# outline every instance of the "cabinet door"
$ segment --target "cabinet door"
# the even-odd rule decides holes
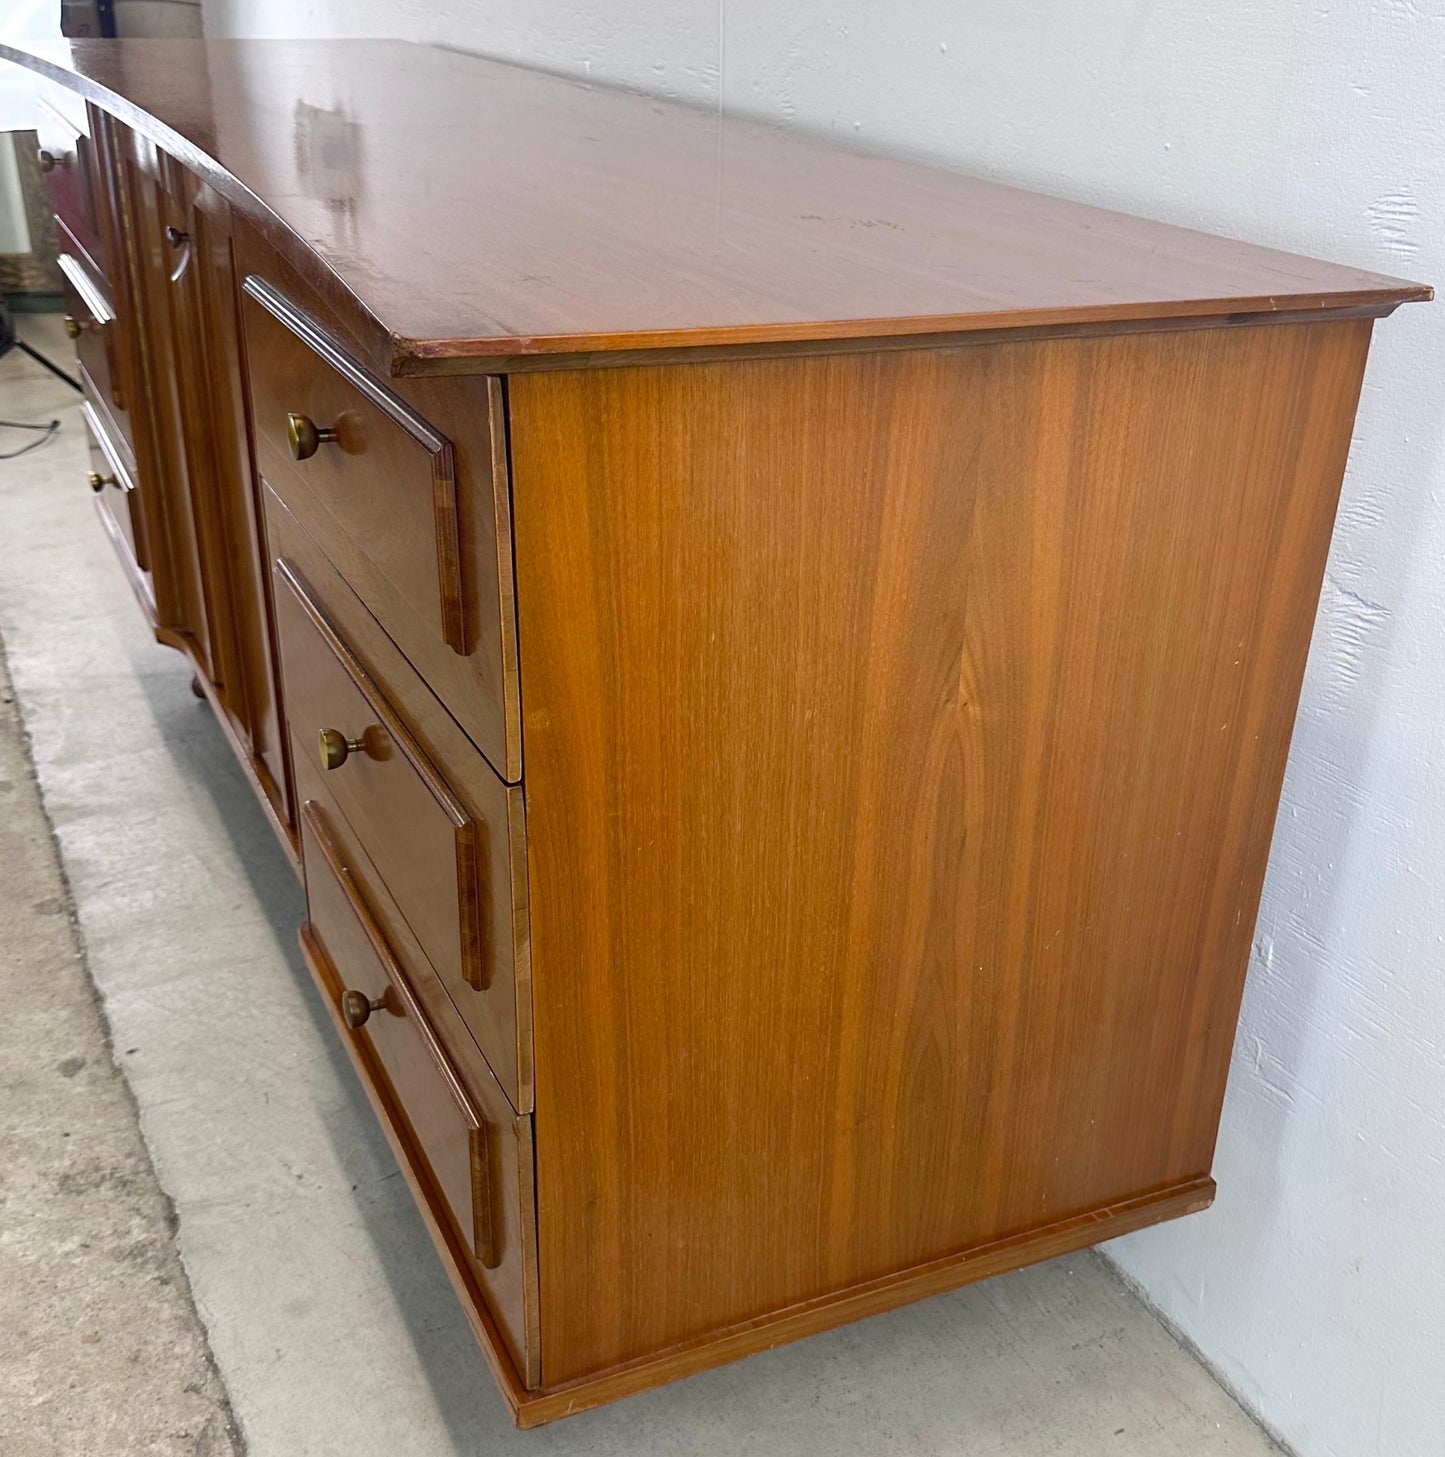
[[[157,590],[161,626],[183,637],[278,820],[292,832],[259,520],[241,367],[238,304],[229,207],[222,198],[162,151],[134,137],[124,165],[133,221],[138,303],[159,475],[157,490],[167,546],[167,593]]]
[[[224,682],[219,697],[251,754],[252,765],[277,816],[292,829],[279,702],[279,677],[275,664],[266,562],[244,384],[238,289],[229,204],[212,189],[202,185],[190,203],[187,230],[192,258],[181,311],[189,326],[190,356],[186,363],[193,390],[186,438],[192,454],[191,479],[205,481],[208,512],[203,518],[202,543],[207,547],[205,573],[216,580],[213,639]]]
[[[153,554],[158,632],[167,640],[187,647],[199,671],[212,680],[211,619],[203,580],[181,385],[198,344],[187,336],[184,319],[177,319],[177,304],[185,296],[184,281],[192,260],[184,246],[186,214],[161,181],[163,155],[147,141],[127,131],[117,149],[120,191],[125,209],[130,288],[141,373],[144,380],[145,449],[138,440],[138,460],[146,493],[146,512]]]

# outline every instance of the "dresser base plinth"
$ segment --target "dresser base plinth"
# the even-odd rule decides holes
[[[805,1302],[560,1387],[527,1392],[514,1384],[503,1391],[518,1427],[536,1427],[813,1334],[1103,1242],[1145,1227],[1209,1208],[1216,1190],[1213,1178],[1203,1177],[1111,1205],[1017,1236],[989,1243],[907,1270]]]

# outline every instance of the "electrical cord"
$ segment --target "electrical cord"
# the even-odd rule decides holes
[[[40,432],[40,438],[12,451],[0,452],[0,460],[7,460],[17,458],[42,447],[57,434],[61,427],[60,419],[52,419],[46,424],[12,421],[0,419],[0,428]]]

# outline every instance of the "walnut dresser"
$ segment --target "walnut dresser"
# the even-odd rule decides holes
[[[1232,1042],[1302,675],[1373,322],[1428,288],[883,159],[529,70],[396,42],[85,42],[5,58],[41,73],[38,132],[61,234],[99,519],[158,639],[184,653],[306,887],[305,957],[410,1185],[515,1420],[529,1426],[909,1300],[1204,1207]]]

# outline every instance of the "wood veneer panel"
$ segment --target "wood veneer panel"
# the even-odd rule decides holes
[[[511,382],[512,436],[532,931],[543,1374],[549,1388],[752,1317],[1207,1175],[1267,852],[1371,327],[1351,322],[996,344],[960,350],[525,375]]]
[[[1199,1179],[1106,1208],[1093,1210],[1020,1237],[997,1241],[791,1307],[577,1381],[515,1396],[504,1387],[503,1394],[519,1427],[535,1427],[827,1329],[1130,1233],[1158,1222],[1201,1211],[1211,1204],[1215,1191],[1212,1179]]]
[[[35,56],[0,48],[117,112],[212,182],[344,316],[381,372],[419,372],[482,357],[508,357],[514,368],[556,354],[936,333],[1014,325],[1073,324],[1362,306],[1384,311],[1428,288],[872,155],[649,97],[451,52],[387,41],[71,41]],[[345,106],[321,108],[317,96],[346,97]]]

